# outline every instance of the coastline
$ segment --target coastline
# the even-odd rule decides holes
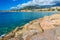
[[[22,27],[18,27],[14,30],[8,34],[3,37],[2,39],[7,39],[8,40],[10,36],[11,39],[11,36],[14,37],[16,36],[17,38],[19,34],[20,35],[24,33],[29,30],[35,30],[36,29],[36,31],[41,32],[45,32],[43,30],[46,30],[55,28],[56,27],[52,25],[56,25],[56,26],[60,25],[60,23],[58,22],[60,19],[59,18],[60,14],[54,14],[50,16],[46,16],[42,18],[36,19],[32,21],[31,21],[23,26]],[[54,22],[51,24],[47,22],[49,22],[51,20],[57,20],[57,23]],[[41,27],[39,27],[38,23],[41,23],[42,28],[44,29],[41,29]],[[46,22],[48,23],[48,24],[48,25],[46,23],[45,27],[42,26],[44,26],[44,22]],[[36,28],[35,28],[31,26],[29,25],[31,25],[35,26]],[[48,27],[48,26],[49,25],[51,26]],[[59,19],[54,19],[57,18]],[[30,33],[29,35],[31,35]],[[46,21],[46,20],[47,20],[48,21]],[[38,27],[36,27],[36,26],[37,26]],[[30,27],[31,27],[31,28],[30,29]]]
[[[60,11],[31,11],[30,12],[35,12],[60,12]],[[4,11],[5,12],[21,12],[22,11]],[[29,11],[25,11],[26,12],[29,12]],[[0,12],[4,12],[2,11],[0,11]],[[22,12],[25,12],[23,11]]]
[[[4,34],[0,36],[0,38],[4,37],[6,34]]]
[[[7,20],[9,20],[9,22],[12,22],[9,19],[12,19],[12,20],[14,19],[15,21],[16,19],[19,20],[17,23],[16,22],[12,24],[15,24],[15,25],[12,25],[12,26],[8,25],[7,23],[6,25],[8,25],[8,26],[6,26],[6,28],[5,27],[4,25],[3,28],[1,26],[0,35],[2,35],[2,34],[7,34],[16,28],[16,27],[23,24],[23,25],[27,23],[30,21],[34,20],[35,19],[41,18],[44,17],[44,14],[45,16],[49,16],[56,13],[56,12],[32,12],[30,13],[30,12],[28,13],[28,12],[19,12],[17,13],[17,12],[14,12],[13,13],[12,12],[10,13],[10,12],[6,12],[6,13],[0,13],[1,16],[1,18],[5,19],[6,20],[6,18],[7,18]],[[10,18],[11,17],[11,15],[14,15],[14,18]],[[23,16],[21,18],[24,18],[22,19],[22,22],[20,18],[20,16]],[[2,18],[5,17],[3,15],[5,15],[6,18]],[[8,22],[8,21],[4,21],[4,24],[5,22]],[[3,22],[3,20],[1,19],[2,21],[1,22]],[[18,14],[18,16],[16,14]],[[17,18],[15,18],[16,16]],[[27,18],[26,20],[25,18]],[[17,26],[14,26],[17,25]],[[21,14],[23,14],[21,15]],[[10,15],[8,16],[8,15]],[[11,27],[9,28],[9,27]],[[6,29],[6,28],[8,28]],[[8,15],[7,14],[8,14]],[[6,17],[7,16],[7,17]],[[19,19],[20,19],[20,20]],[[20,22],[21,21],[21,22]],[[27,22],[28,21],[28,22]],[[26,23],[25,22],[26,22]],[[0,23],[1,24],[1,23]],[[11,29],[10,29],[11,28]],[[3,30],[3,31],[2,31]]]

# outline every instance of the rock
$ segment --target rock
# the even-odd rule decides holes
[[[0,39],[1,40],[60,40],[60,14],[55,14],[50,16],[46,16],[42,18],[41,18],[31,21],[23,26],[22,28],[18,27],[14,30],[8,34],[1,38]]]

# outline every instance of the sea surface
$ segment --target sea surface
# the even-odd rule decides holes
[[[30,21],[34,20],[35,19],[41,18],[45,16],[49,16],[56,13],[57,12],[0,12],[0,35],[2,35],[7,33],[11,31],[17,27],[17,26],[21,26],[29,22]]]

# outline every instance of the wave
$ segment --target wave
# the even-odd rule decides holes
[[[0,38],[4,37],[6,35],[4,34],[0,36]]]

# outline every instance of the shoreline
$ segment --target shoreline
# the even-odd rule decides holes
[[[27,27],[30,27],[30,25],[32,25],[33,24],[33,26],[38,26],[38,27],[36,27],[36,28],[38,31],[42,32],[41,28],[38,26],[38,23],[43,23],[43,24],[40,25],[45,26],[43,25],[44,24],[44,22],[49,22],[50,18],[51,17],[51,19],[55,18],[56,16],[59,17],[60,14],[54,14],[50,16],[46,16],[42,18],[39,18],[29,22],[30,22],[22,26],[22,27],[18,27],[16,29],[12,31],[9,34],[5,35],[5,37],[3,37],[3,39],[6,39],[6,36],[8,40],[10,36],[13,36],[14,37],[14,35],[17,36],[25,32],[25,31],[31,30],[30,28]],[[48,25],[50,25],[50,23],[48,23],[48,25],[46,24],[47,27],[46,28],[44,27],[44,28],[42,26],[43,30],[52,29],[55,27],[51,25],[51,26],[50,26],[51,28],[48,27]],[[59,25],[60,23],[59,24],[56,23],[56,24],[53,25]],[[35,28],[34,28],[31,26],[34,31]],[[48,21],[45,21],[45,20],[48,20]],[[15,32],[16,34],[14,34]],[[52,17],[51,17],[52,16]],[[55,17],[54,16],[55,16]],[[57,20],[57,19],[56,19]],[[59,21],[59,20],[58,20]]]
[[[2,34],[0,37],[1,38],[5,36],[7,34]]]
[[[41,12],[60,12],[60,11],[38,11]],[[30,12],[34,12],[36,11],[32,11]],[[13,12],[15,12],[14,10]],[[18,12],[17,10],[16,12]],[[37,10],[36,12],[38,12]],[[9,12],[9,11],[8,10],[8,12]],[[21,12],[21,11],[20,10],[20,12]]]

